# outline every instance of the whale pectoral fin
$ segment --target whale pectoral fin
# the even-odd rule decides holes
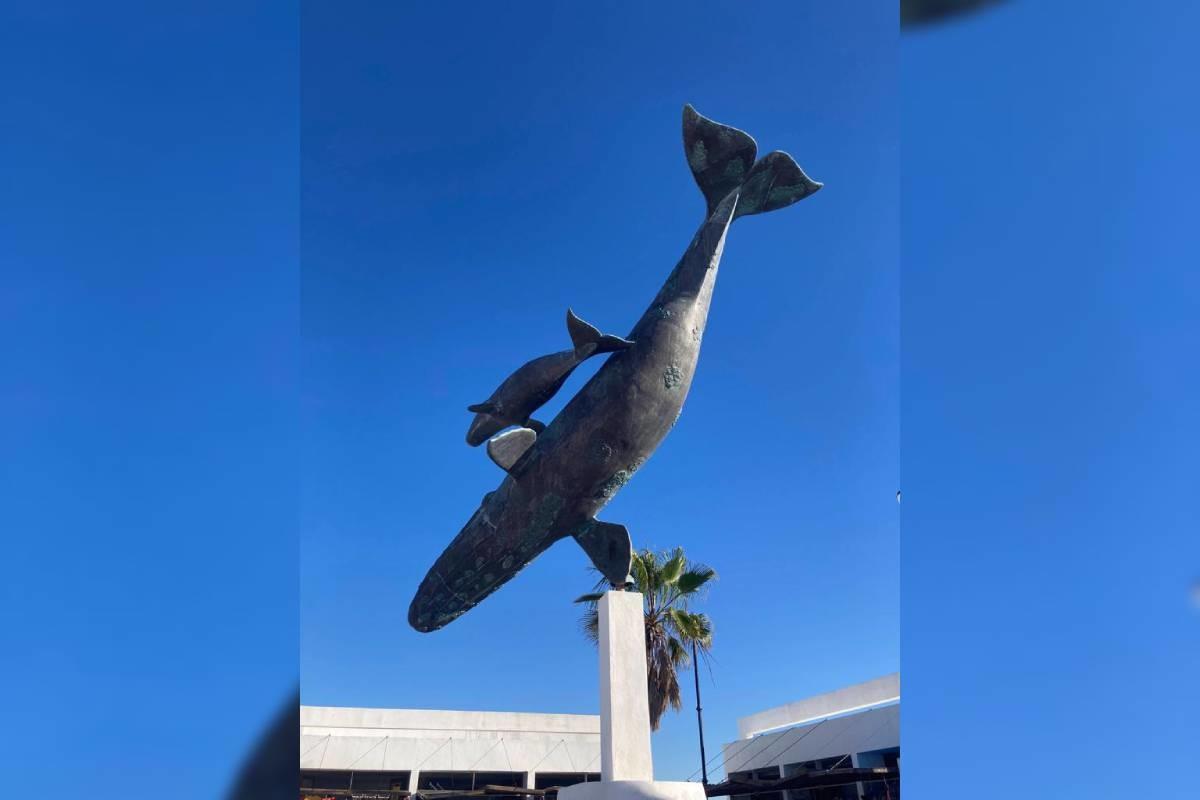
[[[568,308],[567,315],[567,325],[577,359],[582,360],[594,355],[626,349],[634,343],[617,336],[603,334],[596,328],[578,317],[572,310]]]
[[[532,430],[539,435],[545,430],[546,426],[545,424],[535,419],[531,418],[524,423],[524,426]]]
[[[604,577],[615,587],[622,587],[632,582],[630,571],[632,560],[632,543],[628,530],[624,525],[591,519],[579,526],[572,535]]]
[[[510,471],[520,458],[536,441],[537,433],[529,428],[519,428],[496,435],[487,442],[487,452],[490,458],[499,466],[506,471]]]
[[[751,170],[740,190],[734,218],[771,211],[788,206],[817,192],[823,185],[807,176],[790,155],[781,151],[773,151],[757,162]]]
[[[683,114],[683,135],[686,158],[695,180],[705,197],[710,214],[725,197],[740,186],[751,170],[757,151],[756,143],[750,135],[738,129],[718,123],[699,114],[691,105],[686,105]]]
[[[493,402],[484,402],[466,407],[468,411],[475,413],[494,414],[498,412],[498,407]]]

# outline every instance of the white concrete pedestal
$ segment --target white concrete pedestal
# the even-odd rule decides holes
[[[608,781],[602,780],[598,782],[582,783],[560,789],[558,794],[559,800],[705,800],[706,796],[702,784],[694,782],[641,781]]]
[[[601,757],[601,781],[653,781],[653,768],[648,707],[647,666],[643,597],[639,592],[609,591],[599,601],[599,669]]]
[[[565,787],[559,793],[560,800],[705,800],[704,790],[699,783],[654,781],[650,738],[643,596],[636,592],[609,591],[598,602],[601,730],[601,781]]]

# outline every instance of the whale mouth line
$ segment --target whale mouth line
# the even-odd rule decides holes
[[[493,415],[485,413],[478,413],[467,431],[466,441],[469,446],[476,447],[482,444],[496,434],[513,425],[512,424]]]

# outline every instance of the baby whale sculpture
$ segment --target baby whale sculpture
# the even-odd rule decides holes
[[[631,346],[632,342],[615,336],[601,334],[599,330],[585,322],[568,309],[567,314],[567,327],[574,348],[536,358],[526,363],[506,379],[485,402],[467,407],[476,414],[467,434],[467,443],[473,447],[483,443],[499,431],[514,425],[530,428],[536,433],[544,429],[544,425],[530,418],[531,414],[552,398],[579,364],[594,355],[617,351]]]
[[[488,451],[508,473],[497,490],[486,494],[479,508],[426,574],[410,606],[408,620],[417,631],[428,632],[446,626],[500,587],[557,540],[572,536],[611,585],[627,584],[632,546],[626,526],[596,519],[596,515],[656,449],[679,417],[695,370],[705,323],[728,228],[735,218],[784,208],[816,192],[822,185],[809,179],[789,155],[776,150],[756,162],[757,146],[748,134],[700,116],[690,105],[683,109],[683,138],[687,162],[706,201],[706,216],[686,251],[628,337],[633,343],[616,350],[541,433],[525,427],[492,438]],[[480,432],[500,423],[524,424],[528,400],[519,408],[481,412],[499,421],[480,422]],[[514,394],[525,398],[533,392],[519,391]]]

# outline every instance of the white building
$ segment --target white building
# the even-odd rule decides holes
[[[600,717],[588,715],[322,707],[300,706],[301,796],[336,796],[389,797],[389,792],[429,790],[470,790],[490,785],[544,788],[600,779]]]
[[[776,780],[809,772],[843,768],[885,767],[898,771],[900,746],[900,679],[897,673],[763,711],[738,719],[739,739],[723,746],[725,770],[730,780]],[[898,781],[875,781],[828,788],[765,792],[742,796],[736,800],[858,800],[862,798],[899,800]]]

